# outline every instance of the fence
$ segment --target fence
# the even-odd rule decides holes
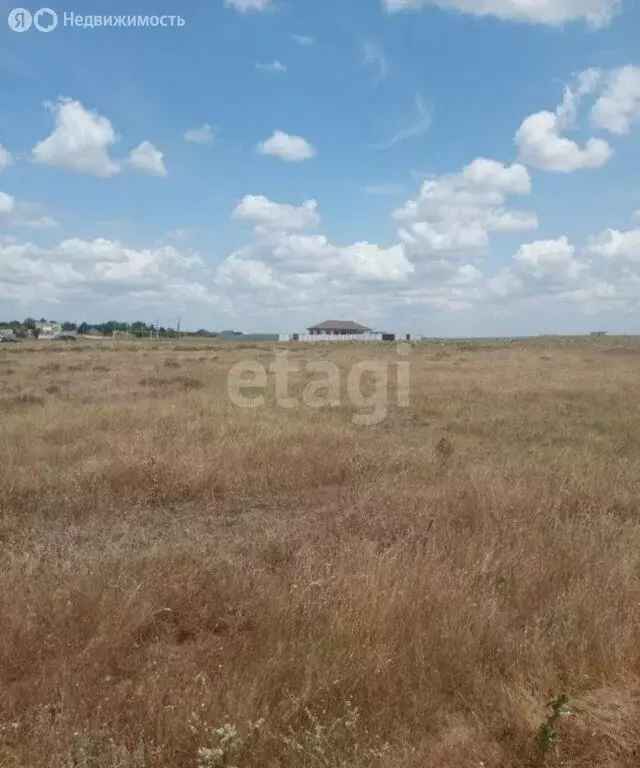
[[[363,342],[368,341],[372,341],[395,340],[394,334],[372,333],[363,333],[361,334],[346,334],[342,335],[326,334],[296,334],[282,335],[279,340],[284,341],[319,342],[334,342],[357,341]]]

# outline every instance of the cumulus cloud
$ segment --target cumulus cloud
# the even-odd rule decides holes
[[[168,300],[175,301],[187,299],[216,305],[223,302],[205,286],[205,266],[198,254],[180,251],[170,246],[153,249],[131,249],[117,241],[101,238],[90,240],[74,238],[64,240],[52,248],[43,248],[28,242],[16,242],[0,245],[0,293],[5,298],[20,301],[95,301],[99,303],[123,302],[132,303],[144,301],[161,305]]]
[[[215,139],[215,129],[206,123],[199,127],[187,130],[184,135],[184,139],[188,142],[202,144],[212,144]]]
[[[307,140],[302,137],[288,134],[280,130],[276,130],[270,138],[260,143],[256,147],[256,151],[263,156],[267,156],[276,157],[286,162],[298,162],[313,158],[317,155],[317,151]]]
[[[587,250],[589,254],[612,260],[633,262],[640,263],[640,229],[634,229],[623,231],[612,229],[607,229],[602,232],[589,238],[587,245]]]
[[[356,278],[360,278],[364,280],[403,281],[414,272],[414,266],[408,261],[402,245],[396,245],[389,248],[383,248],[376,244],[372,244],[365,241],[355,243],[340,249],[338,258]]]
[[[544,240],[522,245],[513,258],[515,274],[525,281],[531,281],[555,284],[578,280],[586,271],[586,265],[581,263],[575,258],[576,250],[565,235],[555,240]]]
[[[484,251],[488,246],[491,233],[519,232],[534,229],[539,225],[535,214],[511,210],[505,207],[507,197],[513,195],[528,195],[531,190],[531,179],[525,167],[517,164],[509,166],[488,158],[477,158],[459,173],[435,177],[424,181],[418,198],[407,202],[393,213],[395,219],[404,225],[399,232],[401,240],[415,257],[432,259],[447,254],[457,258],[466,253]]]
[[[636,310],[640,308],[640,229],[623,231],[608,229],[589,237],[584,247],[580,249],[571,244],[566,235],[553,240],[536,241],[521,245],[507,266],[494,275],[483,281],[479,291],[483,301],[507,303],[517,301],[521,307],[524,301],[539,304],[544,301],[569,302],[579,306],[584,313],[618,310]]]
[[[159,150],[149,141],[143,141],[139,146],[130,152],[128,161],[130,166],[134,169],[159,177],[166,177],[167,173],[164,164],[164,154]]]
[[[262,195],[247,195],[237,205],[233,214],[234,218],[254,223],[261,231],[274,230],[288,231],[315,228],[320,222],[320,216],[318,212],[318,203],[314,200],[305,201],[298,207],[292,205],[277,203]]]
[[[607,74],[604,89],[591,110],[591,119],[594,125],[607,130],[615,134],[628,134],[634,125],[640,124],[640,67],[626,66]]]
[[[36,144],[31,153],[32,162],[107,178],[120,172],[120,165],[110,158],[108,149],[119,140],[110,121],[96,112],[88,110],[78,101],[67,98],[61,98],[54,104],[50,103],[44,104],[55,116],[55,127],[51,135]]]
[[[582,149],[575,141],[559,135],[561,128],[556,114],[545,111],[537,113],[526,118],[516,135],[516,143],[518,147],[520,161],[534,167],[553,172],[570,173],[580,170],[601,168],[612,156],[613,151],[607,142],[601,139],[589,138]]]
[[[124,161],[115,160],[110,157],[109,148],[120,140],[109,119],[85,108],[79,101],[64,97],[53,103],[46,103],[45,107],[55,115],[55,126],[53,132],[46,138],[35,145],[31,152],[32,162],[62,169],[108,178],[119,174],[126,166],[158,176],[166,176],[162,154],[150,141],[144,141],[130,153],[128,159]]]
[[[414,268],[406,255],[402,245],[387,247],[365,241],[361,241],[342,246],[331,244],[324,235],[304,233],[321,222],[316,201],[307,201],[300,206],[275,203],[263,196],[250,195],[244,198],[235,209],[234,217],[254,224],[254,239],[251,244],[232,253],[218,268],[216,278],[219,284],[234,290],[239,297],[252,297],[248,301],[260,301],[263,307],[281,307],[295,305],[321,306],[329,295],[332,303],[347,295],[362,295],[370,291],[378,292],[386,288],[405,285]]]
[[[597,138],[589,138],[583,147],[573,140],[560,134],[575,127],[579,107],[584,96],[594,92],[600,80],[601,74],[598,70],[592,69],[579,74],[576,88],[566,87],[563,100],[554,112],[542,111],[531,115],[525,119],[515,135],[515,142],[518,149],[520,162],[547,171],[563,173],[570,173],[580,170],[601,168],[612,156],[614,151],[605,140]]]
[[[493,16],[503,20],[555,26],[559,26],[572,21],[583,21],[593,27],[600,27],[609,23],[621,6],[621,0],[537,0],[533,2],[527,0],[382,0],[382,4],[390,11],[410,10],[430,6],[481,16]]]

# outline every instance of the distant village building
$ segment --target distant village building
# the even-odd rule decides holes
[[[365,334],[374,332],[373,330],[353,321],[340,321],[330,320],[308,328],[310,335],[339,336],[348,336]]]

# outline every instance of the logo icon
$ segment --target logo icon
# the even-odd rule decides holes
[[[8,24],[11,29],[16,32],[24,32],[30,29],[32,25],[32,16],[30,12],[23,8],[16,8],[11,10],[8,16]]]
[[[41,8],[33,15],[33,23],[36,29],[42,32],[51,32],[58,26],[58,17],[56,12],[49,8]]]

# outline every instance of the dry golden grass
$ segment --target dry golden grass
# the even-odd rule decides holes
[[[640,762],[640,343],[630,338],[481,344],[416,344],[412,350],[412,406],[391,409],[379,426],[354,427],[351,404],[324,410],[278,408],[271,396],[260,410],[239,410],[227,398],[227,372],[237,360],[273,361],[273,346],[185,342],[58,345],[46,342],[0,347],[0,766],[68,768],[270,768],[419,768],[632,767]],[[345,370],[358,359],[398,360],[394,345],[291,346],[297,360],[331,359]],[[312,377],[299,376],[296,392]]]

